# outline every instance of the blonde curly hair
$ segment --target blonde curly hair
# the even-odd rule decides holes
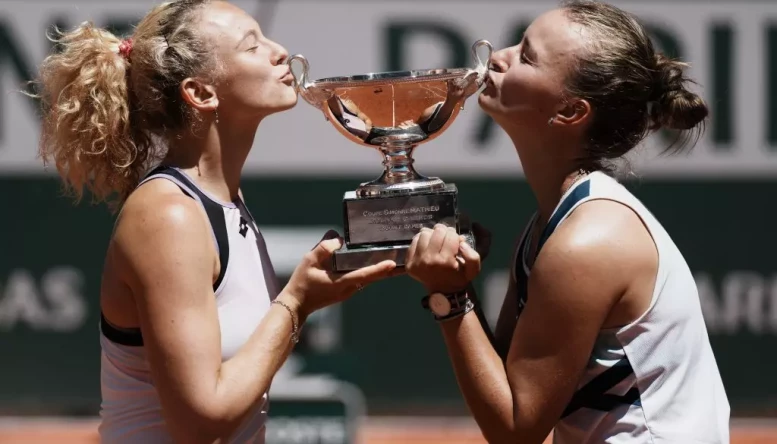
[[[96,201],[108,201],[115,209],[126,200],[141,178],[163,154],[166,141],[195,124],[196,114],[183,100],[179,90],[181,81],[192,76],[214,82],[218,66],[212,47],[198,32],[196,26],[200,18],[199,10],[212,0],[179,0],[161,4],[150,11],[137,26],[131,40],[124,40],[87,22],[52,39],[62,50],[48,56],[41,64],[37,84],[43,112],[39,153],[45,164],[53,163],[67,187],[79,202],[87,189]]]

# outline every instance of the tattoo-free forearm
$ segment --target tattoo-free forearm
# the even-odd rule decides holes
[[[476,313],[471,312],[460,318],[447,321],[441,323],[444,338],[460,389],[471,412],[488,442],[496,443],[503,442],[513,435],[514,423],[512,393],[502,360],[494,349]]]

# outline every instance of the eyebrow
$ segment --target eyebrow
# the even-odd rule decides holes
[[[250,29],[245,33],[236,46],[236,48],[240,46],[248,37],[253,36],[257,41],[258,39],[258,35],[255,29]]]

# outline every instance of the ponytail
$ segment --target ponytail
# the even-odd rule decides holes
[[[108,31],[84,23],[73,31],[62,34],[56,41],[63,51],[47,56],[40,68],[40,94],[43,110],[43,117],[39,153],[45,164],[53,163],[68,189],[72,191],[77,200],[81,200],[85,191],[89,191],[97,201],[106,201],[115,193],[122,202],[136,184],[145,166],[146,155],[131,127],[131,110],[128,89],[129,52],[125,42],[120,54],[123,42]]]
[[[70,32],[60,33],[53,40],[62,50],[48,56],[40,66],[37,97],[41,99],[43,114],[39,152],[44,164],[54,164],[66,187],[80,201],[88,191],[96,201],[122,204],[154,162],[160,158],[168,141],[178,133],[188,130],[196,121],[196,114],[182,99],[178,86],[187,77],[218,73],[218,64],[211,47],[201,36],[196,25],[200,17],[199,10],[211,0],[176,0],[156,6],[137,25],[132,40],[121,40],[110,32],[86,22]]]

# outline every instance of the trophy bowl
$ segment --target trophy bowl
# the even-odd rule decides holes
[[[309,80],[309,62],[300,54],[291,56],[287,62],[294,76],[297,92],[308,103],[321,111],[338,132],[354,143],[376,149],[382,156],[384,169],[379,177],[345,193],[343,201],[345,227],[344,232],[345,245],[334,254],[334,270],[348,271],[388,259],[394,260],[398,266],[403,266],[406,251],[415,235],[423,227],[430,227],[440,223],[453,227],[473,241],[465,220],[458,212],[457,187],[437,177],[427,177],[418,173],[414,166],[413,152],[420,145],[438,137],[451,125],[462,109],[466,99],[476,93],[483,84],[488,72],[488,64],[493,48],[487,40],[479,40],[472,45],[472,53],[476,63],[476,68],[433,69],[387,72]],[[488,50],[488,56],[482,59],[477,52],[482,46]],[[294,61],[302,65],[301,74],[294,73]]]

